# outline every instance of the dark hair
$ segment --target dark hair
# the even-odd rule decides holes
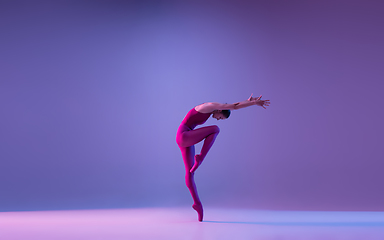
[[[231,112],[230,110],[222,110],[221,112],[224,116],[224,117],[228,118],[230,116]]]

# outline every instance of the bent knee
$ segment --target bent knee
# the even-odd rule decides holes
[[[212,126],[213,132],[218,134],[220,132],[220,128],[216,125],[214,125]]]

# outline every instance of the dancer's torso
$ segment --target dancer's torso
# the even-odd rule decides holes
[[[210,117],[211,113],[201,113],[195,110],[195,108],[192,108],[187,114],[184,118],[181,124],[186,126],[192,130],[198,125],[204,124],[207,120]]]

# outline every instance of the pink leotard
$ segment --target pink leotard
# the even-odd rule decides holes
[[[192,108],[186,115],[181,123],[177,132],[177,136],[176,140],[179,145],[181,134],[185,131],[190,131],[194,129],[197,125],[201,125],[205,123],[209,117],[210,117],[211,113],[201,113],[195,110],[195,108]]]
[[[201,113],[195,110],[195,108],[192,108],[183,119],[182,124],[186,125],[187,126],[192,130],[198,125],[201,125],[205,123],[209,117],[210,117],[211,113]]]

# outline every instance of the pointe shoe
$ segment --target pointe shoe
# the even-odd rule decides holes
[[[200,205],[196,204],[193,204],[192,207],[198,214],[198,221],[202,222],[203,218],[203,208],[201,204]]]

